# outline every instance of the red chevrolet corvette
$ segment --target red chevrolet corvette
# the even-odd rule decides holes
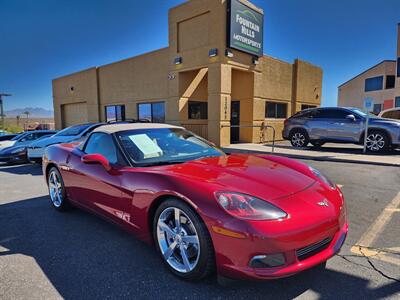
[[[64,211],[73,206],[89,210],[127,229],[143,240],[155,246],[169,270],[178,276],[187,279],[201,279],[215,271],[224,277],[269,279],[288,276],[317,265],[324,265],[327,259],[338,253],[346,237],[348,229],[344,199],[338,187],[317,170],[297,161],[277,156],[263,155],[228,155],[205,140],[180,127],[162,124],[135,123],[103,125],[94,130],[84,143],[54,145],[47,148],[43,160],[43,168],[52,204],[56,210]]]

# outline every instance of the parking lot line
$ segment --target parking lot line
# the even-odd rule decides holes
[[[375,249],[371,246],[376,239],[383,231],[385,227],[391,219],[394,213],[399,211],[400,199],[400,191],[387,206],[378,217],[375,221],[362,236],[358,242],[351,248],[351,252],[368,257],[374,257],[372,258],[377,259],[397,265],[400,265],[400,259],[394,257],[388,256],[389,252],[384,249]],[[394,246],[394,247],[389,249],[399,249],[400,247]]]

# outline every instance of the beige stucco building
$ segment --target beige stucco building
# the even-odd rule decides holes
[[[338,91],[338,105],[341,106],[363,108],[364,98],[372,98],[374,102],[374,112],[378,113],[382,110],[389,109],[395,107],[400,107],[400,24],[398,24],[397,51],[397,60],[385,60],[365,71],[339,86]]]
[[[285,118],[306,107],[320,105],[322,82],[322,69],[298,58],[292,64],[265,55],[257,56],[227,46],[228,16],[226,0],[192,0],[169,10],[169,47],[99,67],[95,67],[52,80],[56,129],[80,123],[124,119],[148,118],[155,122],[164,122],[183,125],[190,130],[220,145],[226,145],[232,142],[260,142],[260,128],[245,127],[246,125],[259,126],[264,123],[276,127],[277,139],[281,139],[281,132]],[[263,16],[263,11],[245,0],[239,0],[250,10]],[[230,128],[230,124],[243,126],[241,128]],[[260,30],[257,26],[247,23],[254,30]],[[249,29],[245,34],[253,35]]]

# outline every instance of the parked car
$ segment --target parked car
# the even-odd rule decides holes
[[[4,135],[0,135],[0,142],[3,141],[8,141],[16,137],[19,134],[6,134]]]
[[[48,184],[51,205],[60,212],[74,206],[96,213],[134,233],[141,239],[155,246],[167,268],[174,274],[185,279],[202,279],[216,270],[221,275],[227,277],[269,279],[288,276],[312,267],[325,264],[326,260],[338,253],[345,240],[348,229],[344,199],[340,189],[319,171],[305,164],[283,157],[264,155],[226,154],[221,150],[205,140],[180,127],[164,124],[139,123],[135,124],[116,124],[97,127],[82,144],[62,144],[46,147],[43,159],[44,178]]]
[[[310,143],[318,148],[326,142],[364,144],[365,125],[367,114],[356,108],[329,107],[325,108],[307,109],[297,113],[291,117],[285,120],[283,134],[283,138],[289,140],[294,147],[305,147]],[[369,123],[367,141],[367,150],[374,152],[382,151],[390,147],[398,147],[400,144],[400,121],[381,118],[371,115],[369,119]]]
[[[400,107],[395,107],[397,108],[393,108],[385,110],[380,112],[378,116],[382,118],[386,118],[391,119],[400,120]]]
[[[17,163],[28,162],[27,153],[27,148],[30,144],[31,142],[29,143],[17,143],[10,147],[5,148],[1,150],[0,151],[0,162],[7,163]],[[47,134],[41,136],[34,140],[32,141],[37,141],[50,136],[57,132],[56,131],[48,130],[46,130]]]
[[[29,144],[43,136],[55,133],[57,131],[43,130],[38,130],[36,131],[31,131],[20,134],[10,140],[0,142],[0,150],[13,146],[25,146]]]
[[[29,161],[37,162],[41,162],[44,151],[45,148],[50,145],[62,143],[66,143],[74,141],[82,141],[92,130],[105,123],[87,123],[89,124],[76,125],[66,128],[60,131],[54,135],[31,144],[27,149],[27,153]]]

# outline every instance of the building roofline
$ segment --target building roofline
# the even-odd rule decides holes
[[[373,69],[382,64],[386,62],[396,62],[396,60],[384,60],[375,65],[362,72],[355,76],[338,86],[338,88],[339,88],[353,80],[358,77]]]

